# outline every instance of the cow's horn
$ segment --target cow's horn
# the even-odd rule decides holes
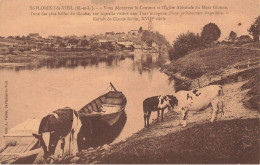
[[[43,135],[40,134],[32,133],[33,136],[38,139]]]

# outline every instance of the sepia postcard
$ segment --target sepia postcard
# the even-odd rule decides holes
[[[260,84],[259,78],[260,60],[260,0],[77,0],[0,0],[0,164],[204,164],[260,164],[259,126]]]

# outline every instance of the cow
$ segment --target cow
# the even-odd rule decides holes
[[[173,104],[172,101],[174,101],[174,97],[168,96],[164,96],[160,95],[158,96],[154,96],[147,98],[143,101],[143,105],[144,121],[144,127],[149,127],[149,122],[150,116],[152,111],[157,111],[157,119],[159,122],[160,110],[161,110],[162,121],[163,121],[163,117],[164,109],[167,108],[171,108],[170,104],[171,105]],[[171,99],[171,100],[169,99],[170,97]]]
[[[221,108],[222,115],[223,113],[224,115],[223,107],[223,103],[222,99],[223,93],[223,89],[221,85],[210,85],[202,88],[189,91],[180,91],[175,93],[170,97],[168,102],[166,102],[171,108],[175,108],[173,110],[177,112],[181,112],[181,117],[180,124],[184,127],[186,127],[187,123],[186,119],[188,111],[197,111],[202,110],[211,105],[213,110],[210,122],[214,122],[216,118],[218,110]],[[171,102],[172,97],[173,98],[177,99],[177,104],[173,105]]]
[[[39,127],[38,134],[33,134],[33,136],[39,140],[39,143],[42,148],[44,153],[43,157],[46,162],[50,163],[57,159],[58,160],[59,160],[65,156],[70,155],[74,155],[78,152],[77,139],[78,134],[80,129],[82,125],[81,121],[79,118],[77,111],[74,110],[68,107],[67,107],[60,109],[56,110],[44,117],[42,119]]]

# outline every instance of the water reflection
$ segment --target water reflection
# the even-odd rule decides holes
[[[133,54],[127,54],[115,56],[103,56],[83,57],[79,56],[75,57],[52,57],[44,59],[36,59],[29,63],[9,63],[6,65],[0,65],[0,69],[5,69],[18,71],[25,70],[37,70],[41,68],[53,69],[64,68],[74,69],[78,67],[82,67],[85,68],[89,66],[93,66],[98,67],[102,66],[111,67],[115,67],[119,65],[120,61],[125,61],[123,60],[129,59],[133,61],[133,66],[132,70],[134,71],[137,70],[141,75],[143,71],[148,71],[152,68],[160,66],[166,62],[167,62],[168,58],[168,54],[166,53],[147,53],[147,54],[140,52],[136,52]]]
[[[120,117],[119,119],[114,125],[110,126],[102,120],[97,119],[93,118],[92,117],[91,122],[84,122],[80,131],[78,137],[79,150],[86,149],[90,147],[96,147],[101,145],[108,144],[112,142],[119,136],[123,129],[126,123],[127,117],[125,111]]]

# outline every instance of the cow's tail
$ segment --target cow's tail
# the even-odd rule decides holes
[[[223,93],[223,88],[220,84],[219,88],[220,88],[218,92],[219,100],[218,108],[221,109],[221,116],[224,115],[224,106],[223,99],[224,91]]]

